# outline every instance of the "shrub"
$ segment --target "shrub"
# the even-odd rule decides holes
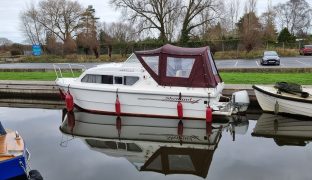
[[[10,52],[11,56],[15,56],[22,55],[22,52],[18,50],[11,50]]]

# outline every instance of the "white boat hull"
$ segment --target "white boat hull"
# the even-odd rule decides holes
[[[179,93],[171,94],[167,92],[164,94],[160,93],[128,92],[119,90],[119,92],[106,90],[92,90],[70,86],[69,90],[74,99],[75,105],[84,110],[95,113],[108,114],[116,114],[115,105],[117,94],[121,105],[121,115],[128,116],[142,116],[151,117],[174,118],[178,118],[177,105],[179,97]],[[206,112],[208,97],[192,96],[183,96],[182,92],[183,118],[190,119],[206,119]],[[232,113],[232,108],[228,102],[218,102],[219,97],[211,97],[210,100],[211,107],[214,109],[213,116],[230,116]],[[67,87],[62,86],[63,92],[67,92]],[[218,109],[221,105],[225,108],[222,110]]]
[[[256,86],[255,90],[255,94],[257,98],[258,102],[261,107],[263,111],[270,112],[284,113],[291,114],[307,116],[312,117],[312,100],[310,104],[308,101],[310,100],[306,99],[307,100],[306,102],[298,100],[295,100],[296,98],[299,99],[293,95],[283,95],[277,94],[277,90],[274,90],[272,87]],[[263,89],[261,90],[258,89]]]
[[[177,132],[179,120],[171,119],[172,120],[165,119],[133,117],[121,117],[121,126],[120,135],[118,135],[118,131],[116,127],[116,116],[102,115],[87,113],[77,111],[79,112],[74,112],[75,120],[75,126],[70,130],[67,117],[63,122],[60,128],[63,133],[84,137],[91,137],[111,139],[119,139],[137,141],[149,141],[180,144],[180,141]],[[213,124],[217,128],[212,129],[208,140],[207,137],[206,122],[199,120],[192,120],[194,121],[183,120],[183,126],[184,128],[182,138],[183,144],[209,144],[215,141],[220,132],[220,127],[223,127],[228,124]]]
[[[256,127],[254,128],[253,133],[253,134],[272,137],[292,137],[301,138],[312,139],[312,121],[304,121],[300,119],[296,119],[277,115],[263,113],[261,116],[257,121]]]

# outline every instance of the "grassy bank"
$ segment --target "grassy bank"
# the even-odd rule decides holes
[[[51,71],[52,72],[0,72],[0,80],[27,80],[44,81],[52,81],[56,79],[56,75],[55,72]],[[63,76],[66,77],[72,77],[72,74],[69,72],[63,72]],[[80,75],[77,73],[75,73],[76,76]]]
[[[284,81],[287,82],[291,82],[306,85],[312,85],[312,73],[247,73],[227,72],[220,72],[221,76],[224,82],[228,84],[273,84],[276,82]]]
[[[220,72],[221,76],[223,80],[226,84],[274,84],[275,82],[282,81],[291,82],[308,85],[312,85],[312,73],[247,73],[227,72]],[[0,80],[33,80],[52,81],[56,79],[56,76],[54,72],[0,72]],[[65,72],[63,76],[71,77],[71,73]],[[78,71],[75,75],[79,75]]]

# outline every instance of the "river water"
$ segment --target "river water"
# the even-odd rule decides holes
[[[75,113],[75,125],[66,118],[62,126],[62,110],[8,108],[2,107],[0,111],[0,120],[5,128],[17,130],[24,139],[31,154],[30,166],[34,169],[38,169],[45,180],[86,180],[105,179],[116,180],[125,179],[129,180],[146,179],[175,179],[179,180],[183,179],[236,180],[248,179],[259,180],[267,179],[282,180],[292,179],[301,180],[311,180],[312,154],[311,150],[312,122],[267,114],[262,114],[258,119],[254,120],[239,118],[229,123],[216,123],[202,128],[203,123],[184,120],[183,136],[176,135],[177,129],[173,126],[178,123],[172,120],[162,120],[163,124],[158,127],[156,119],[150,120],[146,118],[131,118],[121,117],[121,124],[118,132],[117,119],[111,116],[102,116],[85,113]],[[149,122],[142,127],[139,122]]]

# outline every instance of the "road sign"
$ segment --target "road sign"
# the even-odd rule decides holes
[[[33,45],[32,48],[32,54],[35,56],[40,56],[42,54],[41,47],[40,45]]]

